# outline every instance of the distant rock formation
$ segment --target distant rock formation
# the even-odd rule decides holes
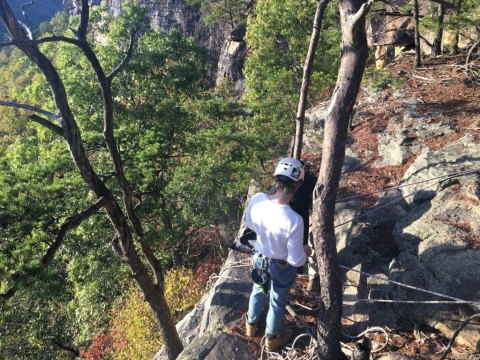
[[[235,83],[236,88],[241,88],[243,76],[242,68],[246,45],[243,39],[246,29],[231,29],[225,26],[217,25],[208,26],[204,24],[202,15],[198,6],[189,6],[185,0],[140,0],[148,9],[148,14],[151,20],[152,27],[167,32],[172,29],[177,29],[187,36],[194,37],[198,45],[207,48],[210,62],[215,65],[212,74],[212,83],[217,84],[223,79],[227,78]],[[110,10],[112,15],[118,15],[121,11],[121,6],[127,0],[105,0],[107,6]],[[65,7],[69,14],[76,14],[80,11],[79,0],[64,0]],[[91,0],[92,5],[100,4],[100,0]]]
[[[63,4],[66,11],[69,16],[76,15],[80,14],[81,8],[81,1],[79,0],[63,0]],[[90,7],[91,6],[100,5],[101,0],[89,0]]]

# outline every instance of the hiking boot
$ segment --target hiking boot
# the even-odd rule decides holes
[[[257,336],[258,330],[258,323],[254,324],[250,324],[248,321],[247,317],[245,317],[246,332],[246,336],[249,337],[253,337]]]
[[[270,352],[274,352],[275,351],[282,346],[288,343],[293,333],[294,332],[290,329],[284,329],[280,334],[273,337],[268,337],[267,335],[266,342],[266,350]]]
[[[309,292],[319,292],[320,290],[320,281],[319,277],[313,277],[315,278],[310,278],[306,290]]]

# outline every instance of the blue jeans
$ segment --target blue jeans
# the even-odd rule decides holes
[[[266,262],[264,258],[255,254],[253,258],[253,265],[258,268],[261,268],[263,263],[265,271],[269,274],[270,281],[264,286],[270,291],[270,300],[266,323],[266,335],[270,337],[277,335],[283,330],[287,298],[291,288],[295,280],[297,272],[296,268],[285,262],[270,261]],[[254,284],[252,292],[250,296],[249,305],[249,309],[247,315],[247,319],[250,324],[254,324],[259,321],[265,302],[267,294],[262,286]]]

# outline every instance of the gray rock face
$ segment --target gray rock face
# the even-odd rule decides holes
[[[440,120],[441,113],[430,113],[420,114],[416,112],[416,99],[406,99],[405,104],[402,108],[397,109],[396,114],[392,119],[392,121],[381,135],[379,139],[378,151],[383,158],[375,163],[376,167],[403,165],[410,157],[419,153],[422,147],[420,144],[422,140],[430,139],[446,135],[452,134],[454,131],[449,120]]]
[[[384,45],[408,45],[414,43],[414,25],[413,18],[409,16],[403,16],[387,15],[384,13],[379,12],[373,16],[368,25],[367,30],[369,44]],[[391,13],[395,12],[396,7],[400,7],[407,4],[409,0],[395,0],[389,3],[392,5],[386,6],[386,10]]]
[[[239,93],[243,90],[242,86],[243,74],[242,70],[245,56],[246,44],[243,40],[245,29],[234,29],[233,31],[228,27],[220,25],[214,25],[208,26],[203,23],[203,16],[200,12],[198,6],[188,6],[185,0],[139,0],[147,6],[152,28],[167,32],[172,29],[180,30],[184,35],[194,37],[197,44],[206,48],[211,62],[218,65],[212,75],[217,83],[226,77],[234,82]],[[78,15],[81,9],[80,0],[63,0],[65,8],[69,15]],[[106,0],[106,4],[112,15],[116,16],[120,14],[124,0]],[[101,0],[90,0],[90,5],[99,5]]]
[[[463,138],[453,143],[449,144],[437,151],[433,151],[425,148],[406,172],[402,180],[402,184],[413,184],[410,186],[402,188],[402,192],[403,196],[408,196],[406,200],[410,203],[416,200],[420,200],[433,197],[441,188],[446,186],[452,182],[461,180],[463,184],[463,191],[472,196],[478,197],[477,181],[475,176],[447,179],[449,174],[462,173],[471,170],[479,168],[480,155],[480,144],[476,144],[472,136],[467,135]],[[445,180],[438,188],[438,180],[444,176]],[[415,193],[414,197],[408,195]]]
[[[234,40],[230,39],[225,40],[224,45],[219,58],[216,80],[216,84],[219,85],[222,81],[227,80],[236,82],[235,85],[235,90],[240,94],[243,90],[243,65],[247,49],[246,42],[242,40]]]
[[[250,256],[233,251],[231,251],[215,285],[206,300],[204,313],[198,330],[200,335],[210,331],[214,331],[222,328],[227,324],[240,318],[247,311],[248,305],[248,300],[252,287],[252,282],[250,278],[250,269],[249,264]]]
[[[172,29],[177,29],[186,35],[194,37],[198,45],[205,47],[208,51],[208,55],[210,60],[213,64],[217,64],[218,71],[212,74],[217,82],[226,77],[230,78],[235,82],[243,79],[242,69],[246,46],[242,39],[238,37],[239,31],[231,32],[231,29],[225,26],[217,25],[208,26],[203,23],[203,16],[200,12],[198,6],[188,6],[185,0],[141,0],[139,1],[147,6],[152,27],[167,32]],[[113,15],[118,14],[121,10],[121,5],[126,0],[107,0],[107,5]]]
[[[253,360],[256,358],[249,353],[248,345],[239,337],[232,334],[225,333],[220,331],[207,333],[200,337],[179,355],[178,360],[211,360],[228,359]]]
[[[383,194],[373,207],[362,209],[355,199],[337,203],[335,223],[340,264],[355,269],[346,272],[344,290],[344,313],[360,322],[347,327],[354,333],[358,333],[362,327],[380,325],[394,326],[402,317],[436,327],[448,337],[457,329],[459,322],[480,309],[480,279],[479,275],[480,253],[480,173],[480,145],[469,135],[438,150],[418,147],[419,155],[406,172],[399,189]],[[474,303],[447,305],[441,304],[355,303],[359,299],[384,299],[400,301],[450,300],[387,283],[388,279]],[[412,129],[420,118],[413,113],[415,103],[411,103],[409,112],[403,118],[404,123],[392,124],[382,137],[390,142],[405,136],[402,132],[406,124]],[[480,335],[480,330],[477,325],[468,325],[460,334],[458,341],[476,348]],[[418,131],[416,136],[424,138],[450,130],[448,123]],[[376,276],[359,275],[356,271],[362,271]],[[405,159],[412,155],[406,151]]]
[[[250,276],[250,255],[231,251],[214,286],[202,299],[193,310],[178,323],[176,327],[185,348],[183,359],[251,359],[247,357],[213,357],[207,354],[220,354],[222,350],[232,354],[242,347],[236,342],[241,341],[232,339],[233,335],[223,336],[222,330],[226,325],[243,317],[248,307],[248,300],[252,287]],[[163,347],[155,356],[155,360],[165,359],[165,353]],[[191,357],[200,356],[200,352],[211,357]]]
[[[79,0],[63,0],[63,4],[65,9],[70,16],[79,14],[81,10],[81,1]],[[99,5],[101,1],[102,0],[90,0],[89,2],[90,6]]]

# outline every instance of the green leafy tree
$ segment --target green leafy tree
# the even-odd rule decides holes
[[[222,94],[212,94],[207,90],[205,52],[175,31],[166,35],[148,30],[144,8],[127,6],[119,18],[111,20],[105,8],[99,8],[91,13],[91,25],[98,37],[87,35],[89,7],[83,0],[84,11],[67,26],[45,27],[44,31],[66,30],[65,34],[43,34],[45,40],[29,41],[13,21],[5,1],[0,1],[0,13],[14,35],[14,42],[32,62],[25,59],[17,49],[3,56],[1,66],[18,75],[3,95],[11,102],[32,104],[36,114],[15,108],[25,114],[22,129],[28,129],[27,137],[14,128],[15,119],[7,113],[0,119],[11,138],[2,148],[0,164],[0,208],[2,220],[0,250],[1,307],[12,311],[0,314],[0,323],[9,325],[13,335],[2,346],[12,352],[16,340],[29,331],[36,333],[21,345],[29,351],[41,350],[51,358],[66,350],[72,353],[106,326],[108,320],[104,315],[115,297],[123,292],[126,273],[121,260],[127,263],[162,329],[162,334],[172,359],[181,349],[163,294],[163,266],[194,261],[180,252],[188,247],[188,239],[204,226],[220,222],[231,209],[239,205],[238,197],[247,183],[253,150],[248,145],[250,125],[240,107]],[[69,331],[62,330],[54,316],[39,332],[38,324],[11,324],[17,310],[13,305],[18,298],[42,300],[32,289],[54,281],[63,284],[60,293],[45,292],[45,300],[60,308],[68,321],[58,318]],[[139,29],[135,48],[127,30],[132,28]],[[76,38],[69,38],[67,28],[76,28]],[[50,338],[63,339],[54,347]],[[111,248],[121,256],[114,258]],[[44,311],[42,319],[51,313]],[[12,62],[22,59],[18,66]],[[61,127],[54,122],[60,119]]]
[[[263,128],[262,135],[265,146],[265,151],[272,150],[268,157],[276,156],[286,150],[285,145],[280,149],[274,144],[288,144],[294,130],[294,120],[297,107],[305,59],[309,45],[316,4],[314,0],[297,1],[259,0],[255,7],[255,16],[249,17],[246,38],[249,48],[249,55],[245,63],[246,89],[245,101],[252,108],[258,127]],[[326,14],[311,77],[309,105],[333,85],[338,66],[339,40],[339,32],[334,7],[329,7]]]
[[[205,16],[203,20],[208,25],[220,23],[229,25],[232,30],[240,26],[244,26],[246,24],[247,12],[252,2],[251,0],[187,0],[187,3],[191,5],[199,5],[201,11]]]

